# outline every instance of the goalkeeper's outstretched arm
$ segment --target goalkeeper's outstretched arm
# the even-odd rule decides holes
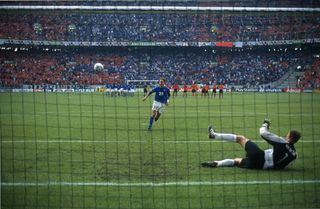
[[[269,130],[271,123],[272,122],[268,119],[265,119],[260,129],[260,136],[270,144],[273,145],[279,143],[287,143],[287,142],[284,138],[280,137],[279,136],[275,134],[270,132]]]

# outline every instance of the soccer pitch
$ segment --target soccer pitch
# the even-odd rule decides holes
[[[320,139],[320,94],[310,93],[226,93],[223,99],[197,96],[184,98],[180,95],[170,99],[170,103],[159,120],[153,124],[153,131],[147,131],[153,98],[143,102],[141,94],[130,97],[109,97],[101,93],[0,93],[1,169],[1,208],[160,208],[197,208],[320,208]],[[257,143],[263,149],[269,147],[259,135],[259,127],[266,116],[272,120],[271,131],[284,137],[290,129],[296,129],[302,132],[302,138],[296,145],[298,159],[289,169],[282,171],[261,171],[236,168],[224,168],[208,169],[200,167],[200,162],[227,158],[244,157],[244,152],[238,144],[218,141],[210,141],[207,136],[207,126],[212,123],[217,131],[243,135]]]

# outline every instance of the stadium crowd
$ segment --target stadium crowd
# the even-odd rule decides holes
[[[308,66],[319,66],[319,59],[303,56],[293,53],[260,53],[254,52],[238,53],[220,53],[216,55],[212,53],[195,50],[182,51],[150,49],[149,52],[138,50],[133,50],[112,51],[100,53],[88,52],[47,52],[43,53],[31,52],[0,52],[0,84],[4,86],[37,85],[48,84],[63,85],[123,84],[128,80],[156,80],[160,77],[166,78],[168,83],[172,84],[176,83],[181,85],[194,83],[203,84],[222,83],[230,85],[240,85],[248,87],[255,87],[273,82],[280,78],[291,69],[299,65]],[[102,72],[97,72],[93,70],[93,65],[97,62],[103,63],[105,70]],[[305,76],[304,80],[307,84],[309,77]]]
[[[142,13],[95,13],[87,14],[74,12],[69,14],[51,13],[50,12],[45,14],[39,13],[32,14],[28,13],[17,13],[5,12],[0,14],[0,39],[28,40],[49,41],[78,41],[101,42],[128,42],[141,41],[174,42],[194,42],[243,41],[261,41],[290,40],[309,39],[320,38],[320,29],[319,18],[313,14],[303,14],[291,15],[283,13],[267,14],[239,14],[235,13],[231,14],[226,13],[216,14],[190,13],[154,13],[150,14]]]
[[[314,66],[299,79],[299,86],[318,86],[319,79],[317,79],[319,62],[314,57],[298,55],[292,52],[272,53],[260,53],[245,51],[241,53],[217,53],[205,52],[201,49],[190,48],[186,50],[167,48],[153,48],[145,51],[128,48],[122,49],[107,49],[103,52],[81,51],[76,46],[74,51],[65,49],[61,52],[45,52],[33,49],[28,52],[1,50],[0,55],[0,85],[4,86],[37,85],[66,85],[123,84],[128,80],[155,80],[161,77],[166,78],[168,83],[188,84],[197,83],[205,84],[220,83],[250,87],[255,87],[276,81],[291,69],[297,66]],[[0,13],[0,39],[15,40],[58,41],[127,43],[138,42],[216,42],[225,41],[230,42],[244,41],[248,42],[263,41],[313,39],[320,38],[320,18],[312,13],[300,13],[295,15],[284,13],[214,13],[210,14],[204,13],[113,13],[95,12],[91,13],[75,12],[67,13],[39,12],[8,12]],[[98,62],[103,63],[106,71],[100,72],[93,71],[93,65]]]
[[[314,62],[305,69],[304,68],[304,72],[300,78],[298,78],[298,87],[303,88],[320,88],[320,59],[318,56],[318,58],[314,60]]]
[[[241,0],[223,1],[216,1],[204,0],[200,1],[196,0],[176,0],[172,1],[164,0],[163,1],[159,0],[155,1],[145,0],[134,1],[130,0],[114,1],[80,1],[82,0],[74,1],[67,1],[63,0],[57,1],[40,1],[16,0],[14,1],[3,1],[2,3],[5,5],[20,5],[18,6],[28,5],[65,6],[80,6],[78,5],[87,6],[198,6],[202,6],[209,7],[207,6],[218,7],[242,7],[240,6],[247,7],[305,7],[314,8],[320,6],[320,2],[313,0],[269,0],[245,1]]]

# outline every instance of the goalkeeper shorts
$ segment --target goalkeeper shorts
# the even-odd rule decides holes
[[[243,168],[254,169],[263,169],[264,163],[265,162],[264,155],[265,155],[263,150],[262,150],[253,142],[249,140],[246,144],[245,147],[246,153],[246,157],[242,159],[241,163],[240,163],[239,167]]]

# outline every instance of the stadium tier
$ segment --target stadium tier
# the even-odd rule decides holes
[[[120,6],[153,6],[214,6],[228,6],[235,7],[239,6],[256,7],[315,7],[319,6],[319,1],[313,0],[261,0],[257,1],[253,0],[245,0],[247,1],[239,0],[234,0],[222,1],[224,0],[217,1],[203,0],[199,1],[195,0],[178,0],[164,1],[160,0],[156,1],[148,0],[124,0],[118,1],[114,0],[104,1],[106,0],[94,1],[26,1],[28,0],[22,1],[14,0],[16,1],[3,1],[3,4],[8,5],[52,5],[56,6],[63,5],[77,5],[100,6],[115,6],[113,5]]]
[[[85,13],[69,12],[71,14],[51,12],[43,14],[41,11],[34,14],[27,12],[8,12],[0,12],[0,39],[27,40],[50,41],[75,41],[98,42],[133,42],[137,41],[148,42],[156,41],[167,42],[218,42],[225,41],[229,42],[244,41],[273,41],[311,39],[320,38],[319,14],[315,13],[299,13],[295,15],[290,13],[242,13],[238,14],[230,13],[219,13],[215,14],[187,12],[181,13],[174,12],[164,13],[137,13],[133,12],[121,13],[97,12]]]
[[[99,53],[91,51],[73,52],[50,52],[38,51],[0,52],[1,56],[0,81],[3,86],[42,85],[50,84],[59,85],[92,85],[115,84],[125,84],[127,80],[156,80],[161,77],[166,78],[168,83],[172,84],[176,83],[180,85],[185,84],[191,85],[192,83],[203,84],[223,83],[232,86],[256,87],[274,82],[278,80],[292,69],[303,66],[303,70],[308,70],[312,72],[317,72],[317,64],[319,61],[319,57],[315,57],[310,53],[298,51],[276,52],[255,51],[227,52],[228,53],[215,54],[210,51],[195,49],[182,50],[176,49],[161,50],[153,48],[146,50],[135,49],[131,50],[126,48],[121,50],[104,51]],[[93,65],[98,62],[103,63],[104,67],[104,71],[94,71]]]

